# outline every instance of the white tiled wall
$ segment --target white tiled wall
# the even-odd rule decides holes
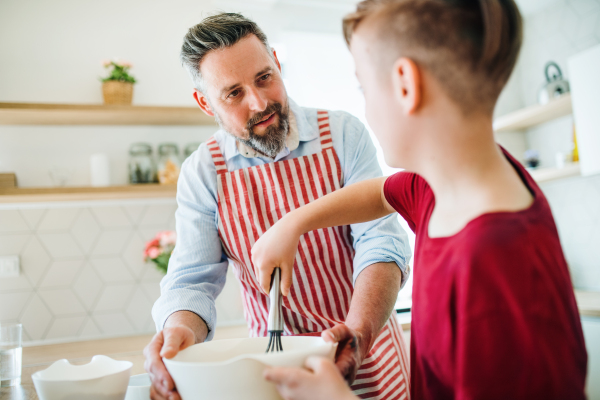
[[[44,342],[119,335],[149,333],[156,330],[149,311],[160,293],[159,282],[162,276],[152,264],[143,263],[144,244],[160,231],[174,228],[174,213],[177,205],[174,199],[154,199],[141,201],[1,205],[0,210],[0,256],[20,255],[21,275],[15,278],[0,278],[0,322],[17,321],[23,323],[25,342]],[[226,287],[217,302],[219,324],[244,322],[239,288],[234,276],[230,272]]]
[[[514,81],[520,83],[509,88],[503,96],[514,98],[518,90],[521,101],[519,106],[529,106],[537,103],[537,94],[544,81],[544,65],[551,60],[558,63],[567,79],[569,75],[567,59],[571,56],[600,43],[600,0],[557,0],[551,2],[550,6],[540,12],[525,18],[524,43]],[[561,238],[563,248],[570,266],[575,287],[593,290],[600,290],[600,175],[584,178],[579,177],[549,182],[541,185],[551,205]],[[555,156],[557,152],[567,153],[571,150],[573,123],[572,115],[530,129],[526,134],[528,147],[540,151],[541,166],[550,167],[555,166]]]

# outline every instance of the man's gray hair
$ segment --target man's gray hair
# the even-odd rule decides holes
[[[227,48],[232,46],[245,37],[251,34],[256,35],[260,41],[264,44],[269,54],[273,56],[266,36],[256,23],[240,14],[236,13],[220,13],[215,15],[207,17],[198,24],[189,29],[184,38],[183,44],[181,49],[180,58],[183,65],[188,71],[194,83],[196,88],[206,94],[203,80],[200,71],[200,62],[207,53],[212,50]]]

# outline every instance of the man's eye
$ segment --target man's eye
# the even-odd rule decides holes
[[[235,90],[229,94],[228,97],[237,97],[239,95],[240,91],[241,90]]]
[[[263,75],[260,79],[262,81],[263,81],[267,80],[270,76],[272,74],[267,74]]]

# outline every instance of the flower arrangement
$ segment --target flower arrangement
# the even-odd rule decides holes
[[[135,78],[129,74],[129,69],[132,68],[132,64],[126,61],[110,60],[104,60],[102,63],[104,67],[108,69],[112,67],[109,76],[105,78],[101,78],[101,82],[114,81],[127,82],[132,84],[136,83]]]
[[[176,240],[176,232],[172,231],[164,231],[158,233],[155,238],[148,242],[146,245],[144,253],[144,260],[147,262],[152,261],[160,271],[166,274],[167,272],[169,260],[175,246]]]

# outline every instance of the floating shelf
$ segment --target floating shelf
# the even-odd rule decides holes
[[[537,105],[525,108],[503,116],[496,119],[493,124],[495,132],[514,131],[523,130],[567,115],[572,114],[572,109],[571,94],[564,94],[558,98],[544,105]]]
[[[162,198],[175,197],[177,189],[176,185],[144,184],[137,185],[116,186],[102,187],[68,187],[46,188],[0,188],[0,203],[44,202],[59,201],[105,200],[123,199],[158,198]]]
[[[581,174],[580,169],[579,163],[568,163],[562,168],[542,168],[530,171],[531,176],[533,177],[536,182],[540,183],[563,178],[578,176]]]
[[[170,107],[148,106],[112,105],[90,105],[56,104],[10,103],[0,103],[0,125],[156,125],[171,126],[216,125],[214,118],[206,115],[197,107]]]

